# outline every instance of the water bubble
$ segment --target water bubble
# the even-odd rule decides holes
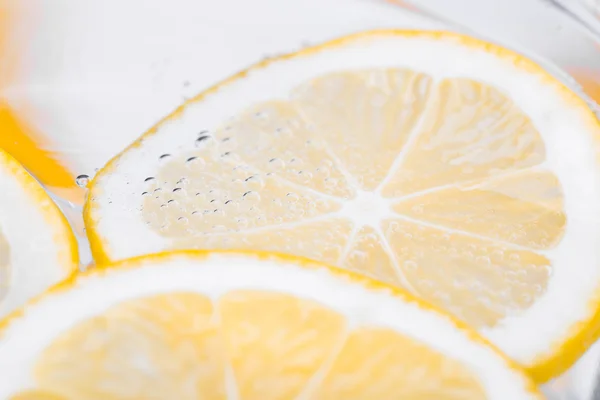
[[[325,178],[324,181],[325,187],[330,188],[334,188],[338,185],[339,181],[338,179],[334,178]]]
[[[186,161],[186,165],[189,167],[195,167],[204,166],[206,163],[204,159],[196,156],[195,156],[187,158]]]
[[[249,186],[247,187],[256,190],[264,188],[265,184],[264,180],[258,175],[253,175],[248,177],[243,181]]]
[[[180,217],[176,220],[180,223],[186,225],[184,224],[188,224],[189,221],[188,218],[184,217]]]
[[[301,171],[298,172],[298,175],[302,178],[302,182],[306,183],[310,182],[313,177],[313,174],[310,172],[301,170]]]
[[[148,196],[149,194],[149,192],[144,192],[143,191],[142,196]]]
[[[259,201],[260,199],[260,195],[258,192],[254,191],[247,191],[242,196],[244,200],[255,201]]]
[[[278,158],[273,158],[269,160],[269,163],[272,168],[279,169],[283,169],[285,166],[285,162],[282,160]]]
[[[144,179],[144,182],[150,182],[155,180],[155,178],[153,177],[148,177]]]
[[[169,154],[164,154],[159,157],[159,160],[164,163],[165,162],[169,160],[172,156]]]
[[[154,193],[157,193],[162,191],[162,188],[159,187],[159,188],[154,189]]]
[[[183,189],[178,187],[176,188],[175,188],[171,191],[174,193],[178,192],[182,190]]]
[[[293,135],[293,131],[288,127],[282,127],[275,129],[275,135],[282,137],[289,137]]]
[[[269,116],[267,112],[263,111],[259,112],[257,112],[254,114],[255,118],[260,119],[265,119]]]
[[[288,200],[288,202],[294,204],[292,203],[296,203],[299,201],[300,197],[298,194],[290,192],[291,193],[287,193],[286,196]]]
[[[90,179],[88,175],[83,174],[76,177],[76,183],[78,187],[85,188],[89,183]]]
[[[206,145],[211,137],[207,135],[200,135],[195,141],[195,146],[198,147],[202,147]]]

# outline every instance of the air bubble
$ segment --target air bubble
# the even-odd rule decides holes
[[[260,195],[258,192],[254,191],[247,191],[242,196],[244,200],[255,201],[259,201],[260,199]]]
[[[339,181],[338,179],[334,178],[325,178],[324,181],[325,186],[328,188],[334,188],[338,185]]]
[[[193,167],[204,166],[206,163],[204,159],[196,156],[192,156],[194,157],[189,157],[186,161],[186,165],[189,167]]]
[[[238,225],[238,228],[242,228],[240,229],[247,228],[249,225],[249,223],[247,219],[243,218],[238,218],[236,221]]]
[[[260,119],[265,119],[270,115],[267,112],[263,111],[259,112],[257,112],[254,114],[255,118]]]
[[[296,203],[299,201],[300,197],[298,194],[290,192],[291,193],[287,193],[286,196],[288,200],[288,202],[294,204],[292,203]]]
[[[273,158],[269,160],[269,163],[272,168],[279,169],[283,169],[285,166],[285,162],[282,160],[278,158]]]
[[[331,174],[331,172],[329,168],[324,167],[320,167],[316,169],[317,174],[326,178],[328,178]]]
[[[195,146],[198,147],[202,147],[206,145],[211,137],[207,135],[200,135],[195,141]]]
[[[249,185],[251,185],[248,187],[257,190],[255,189],[260,189],[264,188],[265,184],[264,180],[258,175],[253,175],[243,180]]]
[[[311,172],[305,171],[299,171],[298,174],[302,179],[303,177],[303,182],[306,183],[311,182],[309,181],[313,178],[313,174]]]
[[[89,183],[90,179],[88,175],[83,174],[76,177],[76,185],[82,188],[86,188]]]

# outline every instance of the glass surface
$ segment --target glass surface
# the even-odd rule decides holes
[[[270,0],[51,0],[0,0],[0,51],[1,122],[4,130],[0,137],[0,146],[7,146],[57,199],[79,235],[84,253],[86,248],[80,214],[87,176],[91,177],[108,160],[187,98],[239,70],[261,59],[353,32],[377,28],[449,29],[469,33],[513,48],[536,60],[571,87],[584,92],[593,107],[593,99],[600,99],[600,22],[596,19],[596,1],[538,0],[304,0],[292,1]],[[593,399],[598,349],[593,349],[569,373],[544,387],[550,399]]]

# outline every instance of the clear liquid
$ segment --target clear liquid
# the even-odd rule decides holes
[[[49,2],[38,0],[6,0],[12,22],[5,24],[9,39],[0,47],[8,56],[0,60],[0,88],[4,107],[18,121],[0,140],[0,146],[9,146],[22,163],[46,186],[69,220],[80,243],[83,268],[92,262],[81,216],[81,209],[88,180],[111,158],[187,98],[260,59],[359,30],[394,27],[428,29],[452,28],[484,35],[521,48],[536,59],[550,60],[547,64],[552,71],[570,85],[582,84],[590,98],[600,99],[600,60],[595,40],[558,10],[539,0],[467,1],[426,0],[418,2],[420,10],[399,1],[357,0],[306,0],[293,3],[273,0],[203,2],[173,1],[145,0],[118,2],[68,0]],[[564,377],[546,385],[545,389],[550,399],[583,399],[591,392],[596,359],[593,353]],[[30,144],[21,139],[34,137]]]

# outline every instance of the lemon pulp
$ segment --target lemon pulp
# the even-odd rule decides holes
[[[342,315],[316,302],[277,292],[239,290],[226,293],[215,301],[196,293],[175,292],[125,301],[109,308],[102,314],[81,322],[55,339],[41,355],[34,371],[39,388],[67,399],[165,398],[196,399],[200,396],[212,399],[224,399],[236,392],[240,398],[288,399],[293,398],[327,399],[351,396],[356,399],[389,398],[425,399],[431,396],[441,399],[480,399],[486,396],[474,374],[463,365],[429,348],[415,339],[386,328],[374,326],[351,327]],[[75,364],[69,361],[69,354],[86,354]]]
[[[170,241],[170,248],[257,249],[288,252],[358,271],[380,280],[404,287],[479,327],[494,327],[502,318],[530,307],[545,291],[553,267],[543,252],[559,244],[566,226],[562,190],[556,176],[542,165],[546,158],[543,140],[528,117],[503,93],[487,84],[464,78],[446,78],[436,82],[426,74],[404,69],[387,68],[336,72],[317,77],[290,91],[289,98],[258,103],[226,122],[214,132],[202,132],[194,139],[193,149],[177,155],[161,154],[158,174],[147,177],[141,214],[149,227]]]

